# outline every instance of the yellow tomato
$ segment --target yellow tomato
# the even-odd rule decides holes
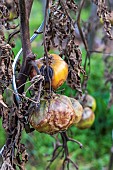
[[[89,107],[85,107],[83,112],[81,120],[76,124],[75,125],[77,128],[82,129],[86,129],[91,127],[94,122],[95,118],[95,114],[94,113]]]
[[[83,107],[88,107],[92,109],[92,111],[95,111],[96,109],[96,101],[94,97],[88,94],[86,96],[85,93],[82,97],[80,102],[84,103],[83,104]]]

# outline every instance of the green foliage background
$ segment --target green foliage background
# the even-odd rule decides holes
[[[84,147],[81,150],[78,145],[73,143],[69,142],[70,157],[75,161],[76,161],[79,166],[79,170],[101,170],[105,167],[107,168],[109,163],[110,155],[110,149],[112,145],[111,133],[112,131],[113,121],[112,117],[113,113],[113,106],[108,110],[109,92],[109,85],[105,85],[104,72],[105,67],[103,62],[102,55],[98,54],[93,54],[91,57],[91,71],[88,83],[87,89],[90,94],[95,97],[97,104],[97,108],[95,112],[96,119],[93,125],[90,129],[84,130],[79,130],[75,127],[71,127],[72,133],[72,137],[82,143]],[[29,154],[29,160],[27,164],[27,170],[44,170],[47,165],[47,160],[51,159],[52,150],[53,152],[53,146],[54,138],[48,135],[44,134],[35,131],[30,134],[23,133],[22,138],[22,142],[26,144],[27,150]],[[43,19],[42,9],[41,2],[35,1],[31,15],[30,22],[30,34],[32,35],[33,33],[38,27],[41,23]],[[42,40],[42,34],[32,43],[32,48],[34,53],[37,54],[37,57],[41,57],[43,54],[43,47],[41,46]],[[3,128],[2,127],[2,120],[0,120],[0,149],[4,145],[6,136]],[[88,5],[88,8],[84,8],[82,12],[82,19],[86,22],[88,18],[90,13],[90,8]],[[62,160],[57,159],[50,169],[60,170]],[[21,47],[21,42],[19,38],[15,38],[16,45],[14,49],[15,56]],[[65,94],[69,96],[70,95],[75,95],[75,92],[73,91],[65,84],[62,88],[65,88]],[[84,61],[85,54],[85,50],[81,47],[83,59]]]

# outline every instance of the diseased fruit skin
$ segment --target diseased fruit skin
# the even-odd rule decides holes
[[[43,133],[51,134],[51,135],[56,133],[59,132],[67,130],[68,128],[76,122],[76,117],[78,123],[78,116],[77,116],[70,100],[67,96],[61,95],[53,94],[51,98],[52,99],[47,100],[47,99],[43,97],[40,102],[40,107],[38,111],[34,111],[31,113],[30,114],[29,121],[32,127],[36,130]]]
[[[51,69],[52,67],[53,73],[51,80],[51,85],[53,89],[57,89],[58,88],[66,81],[68,74],[68,66],[66,62],[59,56],[56,54],[51,54],[48,56],[52,59],[49,61],[51,61],[49,65],[50,67]],[[42,66],[47,66],[45,65],[44,64],[44,58],[39,58],[41,59],[36,60],[37,65],[40,70],[41,70]],[[32,68],[30,75],[31,79],[32,78],[36,75],[36,71],[33,69]]]
[[[77,128],[82,129],[86,129],[91,127],[94,122],[95,118],[95,114],[94,113],[89,107],[85,107],[83,112],[81,120],[75,125]]]
[[[83,102],[84,107],[88,107],[92,109],[92,111],[95,111],[96,109],[96,102],[95,98],[88,94],[84,96],[83,94],[83,96],[84,100],[83,98],[84,101]]]
[[[81,104],[79,103],[80,102],[75,99],[70,97],[71,102],[76,115],[78,115],[76,117],[76,121],[73,123],[78,123],[81,119],[82,118],[83,108]]]

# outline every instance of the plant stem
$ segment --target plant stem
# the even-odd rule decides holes
[[[29,26],[29,18],[31,10],[32,4],[33,4],[33,0],[25,2],[27,1],[24,0],[19,0],[19,4],[20,16],[20,29],[22,45],[23,53],[23,60],[21,69],[17,79],[17,86],[21,86],[23,84],[25,84],[26,81],[30,71],[31,67],[30,66],[30,62],[28,61],[34,60],[34,55],[32,54],[31,47],[30,39]],[[24,86],[26,85],[24,85],[17,91],[21,94],[22,94],[24,90]]]

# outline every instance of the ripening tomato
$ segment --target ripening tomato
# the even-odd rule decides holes
[[[49,99],[47,99],[46,95],[45,97],[43,96],[40,101],[40,108],[36,110],[33,107],[33,111],[30,107],[29,110],[30,114],[29,121],[32,127],[36,130],[43,133],[51,134],[55,134],[55,133],[67,130],[68,128],[76,122],[78,122],[78,118],[77,114],[74,110],[71,102],[69,98],[70,97],[64,96],[66,95],[53,94],[51,98]],[[32,108],[32,105],[31,106]]]
[[[49,65],[48,72],[49,70],[49,76],[51,80],[51,85],[53,89],[57,89],[59,87],[66,81],[68,74],[68,66],[66,62],[59,56],[56,54],[50,54],[49,57],[50,60]],[[41,59],[36,60],[37,65],[40,70],[42,75],[44,75],[45,79],[45,86],[48,87],[47,83],[48,84],[49,84],[49,80],[47,72],[46,62],[45,62],[44,58],[39,58]],[[35,69],[32,69],[30,75],[31,79],[32,78],[36,75],[36,73]]]
[[[95,119],[95,115],[93,111],[88,107],[85,107],[83,112],[81,120],[76,124],[75,125],[77,128],[82,129],[86,129],[91,127]]]

